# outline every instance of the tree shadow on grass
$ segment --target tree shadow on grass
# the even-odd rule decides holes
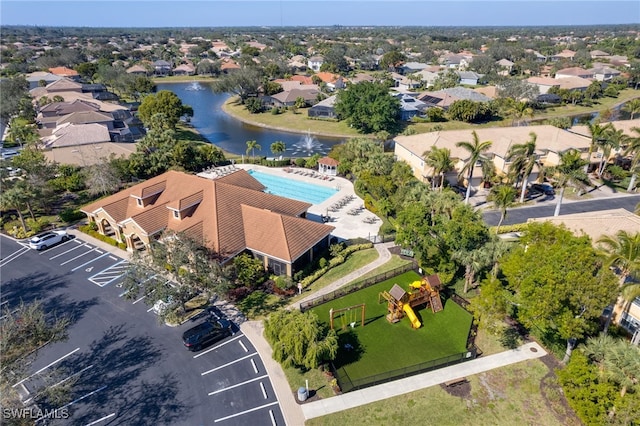
[[[338,353],[334,362],[335,367],[338,368],[354,363],[361,359],[362,355],[365,353],[365,349],[360,343],[356,332],[352,329],[348,329],[338,333],[338,344],[339,346]]]

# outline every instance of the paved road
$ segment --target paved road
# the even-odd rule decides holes
[[[71,419],[55,420],[53,424],[85,425],[89,424],[150,425],[259,425],[284,424],[280,406],[263,363],[251,342],[236,327],[236,335],[195,354],[184,349],[181,338],[183,331],[196,324],[191,322],[174,328],[161,324],[143,299],[127,300],[119,285],[127,260],[79,238],[74,239],[42,252],[31,251],[21,243],[2,236],[0,242],[2,276],[0,284],[2,309],[14,310],[20,302],[42,301],[46,312],[70,316],[69,340],[45,346],[31,365],[26,377],[16,377],[14,387],[24,394],[32,391],[42,382],[44,374],[58,368],[60,381],[72,377],[76,379],[70,405],[42,408],[70,410]]]
[[[640,195],[624,195],[581,201],[574,201],[568,200],[564,202],[561,207],[560,215],[621,208],[633,212],[636,206],[640,201]],[[526,222],[528,218],[535,218],[553,216],[556,204],[554,200],[544,200],[536,205],[511,209],[508,210],[504,225],[511,224],[522,223]],[[483,212],[484,221],[491,226],[497,225],[500,217],[500,211],[491,210]]]

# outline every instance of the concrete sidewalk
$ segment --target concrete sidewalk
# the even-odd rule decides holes
[[[357,270],[350,273],[335,281],[329,285],[309,295],[289,306],[289,308],[299,308],[300,304],[321,296],[330,293],[351,282],[359,278],[365,274],[382,265],[391,259],[391,253],[389,252],[389,248],[395,246],[395,242],[375,244],[374,247],[379,253],[379,257],[374,261],[364,266]]]

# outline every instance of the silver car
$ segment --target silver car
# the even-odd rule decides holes
[[[48,248],[61,242],[68,241],[69,237],[66,231],[62,230],[55,230],[42,233],[33,237],[29,241],[29,248],[36,250],[44,250]]]

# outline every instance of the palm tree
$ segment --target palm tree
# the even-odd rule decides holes
[[[0,208],[3,210],[12,209],[16,210],[22,227],[25,233],[27,232],[27,228],[24,217],[21,210],[27,200],[24,193],[21,188],[15,186],[9,189],[5,189],[0,197]]]
[[[612,149],[616,149],[626,145],[629,138],[622,129],[615,129],[611,127],[603,134],[604,138],[599,141],[598,145],[602,150],[602,155],[597,173],[600,178],[602,177],[610,156]]]
[[[535,165],[539,165],[538,157],[536,153],[536,143],[537,137],[536,133],[532,132],[530,134],[530,140],[522,144],[516,144],[510,147],[506,159],[512,163],[509,168],[511,173],[514,173],[518,178],[522,177],[522,187],[520,199],[520,203],[523,203],[528,182],[529,177]]]
[[[449,171],[453,170],[454,166],[451,156],[451,151],[447,148],[443,148],[435,147],[430,151],[423,153],[426,164],[433,169],[432,188],[435,188],[435,176],[440,175],[440,191],[444,187],[445,175]]]
[[[634,137],[629,137],[628,141],[628,145],[625,150],[624,153],[625,156],[631,156],[631,164],[630,169],[632,173],[629,185],[626,192],[630,192],[634,189],[637,176],[638,166],[640,166],[640,127],[633,127],[630,129],[638,135]]]
[[[261,150],[261,146],[258,144],[256,140],[250,140],[246,142],[247,148],[246,150],[247,156],[251,150],[253,160],[255,157],[255,149]]]
[[[286,150],[286,146],[284,142],[282,141],[276,141],[270,145],[270,149],[273,154],[277,156],[285,152]]]
[[[602,253],[605,259],[605,266],[616,268],[620,279],[619,285],[621,292],[625,285],[626,281],[629,276],[640,272],[640,233],[630,234],[624,230],[617,232],[616,237],[606,235],[600,238],[597,242],[603,246]],[[608,315],[603,332],[606,334],[614,313],[612,312]],[[640,288],[639,284],[632,284],[627,287],[632,287]],[[633,293],[634,290],[626,290],[627,293]]]
[[[596,149],[600,141],[604,139],[604,135],[608,129],[612,127],[611,123],[606,125],[602,125],[598,123],[594,123],[588,122],[587,125],[589,133],[591,137],[591,142],[589,148],[588,163],[586,164],[587,168],[586,172],[590,171],[588,169],[591,164],[591,158],[592,154]]]
[[[508,116],[512,117],[512,125],[519,125],[521,120],[526,117],[533,117],[534,113],[533,109],[529,105],[529,103],[524,101],[511,103],[507,111]]]
[[[630,119],[633,120],[635,115],[636,114],[640,113],[640,98],[639,98],[628,101],[623,107],[622,110],[623,110],[630,113]]]
[[[516,189],[509,185],[499,185],[492,188],[487,199],[488,201],[492,202],[494,206],[501,211],[501,215],[498,225],[497,223],[496,233],[499,234],[499,229],[507,214],[507,209],[513,205],[515,200],[516,194]]]
[[[462,141],[456,143],[456,146],[468,151],[469,156],[466,160],[464,165],[460,171],[459,176],[464,176],[465,172],[467,175],[467,190],[465,198],[465,203],[468,204],[470,196],[473,173],[476,163],[480,162],[484,163],[490,160],[483,155],[492,145],[491,141],[480,142],[477,132],[473,131],[472,134],[473,137],[472,142]]]
[[[543,175],[549,174],[556,180],[557,186],[561,188],[554,213],[554,217],[559,215],[565,189],[569,185],[583,187],[587,186],[588,178],[584,168],[587,162],[581,158],[580,152],[574,149],[570,149],[560,154],[560,161],[558,165],[543,169]]]
[[[472,287],[476,279],[477,274],[486,268],[492,265],[493,259],[491,250],[487,246],[483,246],[474,250],[460,250],[452,253],[452,258],[462,263],[465,267],[465,281],[463,289],[463,293],[467,293],[470,287]]]

